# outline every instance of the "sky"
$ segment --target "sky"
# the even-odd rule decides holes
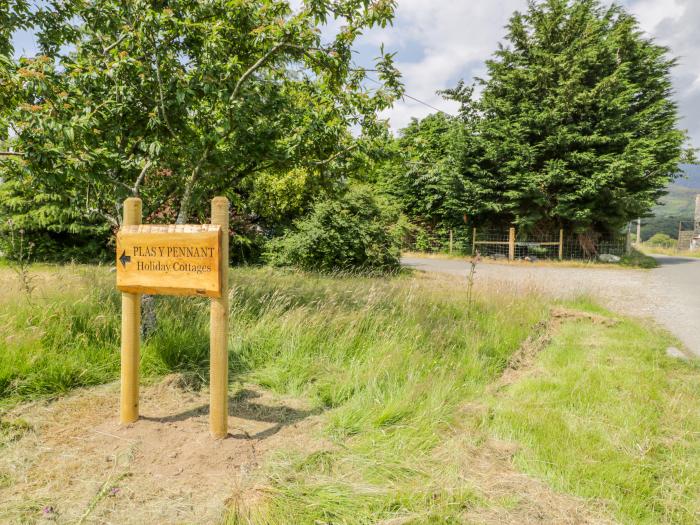
[[[462,78],[470,84],[475,76],[483,77],[486,73],[484,63],[503,40],[505,26],[511,14],[526,7],[526,0],[399,0],[393,27],[371,29],[361,37],[357,46],[357,65],[368,66],[378,54],[379,46],[383,43],[387,52],[396,52],[396,63],[402,74],[407,94],[447,113],[454,113],[456,109],[453,103],[444,100],[435,92],[453,86]],[[700,17],[700,0],[619,0],[639,21],[641,28],[657,42],[670,48],[671,54],[679,59],[679,64],[673,72],[673,83],[681,117],[680,126],[689,131],[693,145],[700,148],[700,32],[697,28]],[[412,117],[421,118],[436,110],[406,97],[384,114],[395,131],[408,124]],[[17,53],[33,54],[34,50],[32,34],[19,33],[14,40]]]
[[[482,77],[486,74],[484,63],[503,40],[506,22],[515,10],[526,10],[526,0],[399,0],[393,27],[373,30],[364,35],[358,47],[361,63],[376,56],[379,44],[384,43],[386,51],[397,51],[397,65],[402,74],[407,94],[449,113],[457,108],[436,94],[436,90],[453,87],[461,78],[470,83],[475,76]],[[680,63],[673,73],[673,83],[681,117],[680,127],[689,130],[694,146],[700,148],[700,29],[700,0],[621,0],[620,3],[636,16],[643,31],[652,36],[657,43],[667,46]],[[435,111],[409,98],[395,104],[394,108],[386,113],[394,129],[403,127],[410,122],[411,116],[420,118]]]

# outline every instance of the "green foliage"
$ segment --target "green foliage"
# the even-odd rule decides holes
[[[366,71],[351,66],[352,46],[364,29],[391,23],[394,1],[376,3],[363,0],[307,2],[294,11],[285,0],[258,0],[247,2],[203,2],[184,0],[166,3],[107,1],[87,3],[74,0],[42,2],[27,20],[37,33],[43,54],[13,63],[8,74],[17,96],[7,102],[8,118],[17,133],[12,145],[25,154],[20,161],[0,159],[0,176],[7,181],[1,214],[27,229],[64,234],[101,236],[103,246],[110,230],[118,226],[121,203],[127,196],[142,195],[145,215],[150,222],[203,221],[208,215],[208,199],[217,194],[229,196],[238,217],[263,229],[274,225],[283,212],[269,208],[280,204],[293,214],[302,212],[313,197],[341,189],[351,170],[351,157],[364,149],[364,140],[384,131],[376,112],[388,108],[401,89],[391,55],[382,54],[375,67],[382,86],[369,90],[362,86]],[[319,28],[328,21],[343,18],[343,28],[327,40]],[[276,183],[302,172],[310,175],[303,187]],[[266,184],[278,200],[259,199]],[[280,201],[281,187],[299,193]],[[347,130],[356,125],[364,135],[356,140]]]
[[[657,246],[669,248],[676,246],[676,240],[672,239],[668,234],[662,233],[656,233],[646,242],[653,246]]]
[[[487,62],[488,79],[479,81],[484,91],[474,100],[473,90],[462,82],[442,95],[461,104],[457,117],[439,113],[411,123],[391,146],[395,155],[378,170],[385,191],[397,197],[411,220],[432,228],[457,226],[466,215],[469,223],[502,227],[515,223],[524,231],[556,231],[561,227],[596,238],[600,234],[615,233],[630,220],[648,215],[671,181],[680,174],[679,163],[694,158],[693,151],[684,149],[686,133],[678,129],[678,111],[673,101],[670,72],[675,63],[666,49],[642,34],[635,19],[617,4],[605,8],[598,0],[544,0],[529,3],[526,12],[513,14],[507,27],[506,41]]]
[[[399,201],[405,213],[418,223],[434,225],[439,223],[445,225],[462,223],[465,205],[463,198],[465,191],[464,175],[460,170],[460,159],[469,141],[463,121],[438,112],[421,120],[413,119],[410,125],[402,130],[400,138],[390,146],[395,153],[393,160],[384,167],[381,174],[381,187]]]
[[[671,180],[678,176],[686,134],[677,128],[678,118],[676,106],[672,99],[671,69],[676,61],[668,56],[668,49],[655,44],[642,33],[635,19],[617,4],[604,8],[598,0],[548,0],[530,4],[526,13],[515,13],[508,24],[507,47],[501,47],[487,63],[489,79],[482,82],[484,90],[478,105],[483,114],[480,137],[484,146],[483,173],[473,173],[480,194],[472,194],[474,212],[493,216],[484,195],[499,203],[493,210],[525,227],[561,224],[570,228],[603,232],[615,231],[631,219],[648,213]]]
[[[274,265],[327,271],[365,269],[393,270],[398,268],[401,240],[407,225],[398,211],[380,201],[366,188],[352,188],[339,199],[325,199],[318,202],[308,216],[296,221],[294,230],[268,244],[267,260]]]

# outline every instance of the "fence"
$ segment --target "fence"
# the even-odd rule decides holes
[[[438,232],[429,236],[425,234],[422,242],[414,241],[408,248],[420,251],[471,254],[478,252],[485,257],[514,260],[521,259],[588,260],[594,257],[583,249],[577,236],[562,229],[548,233],[530,234],[511,228],[507,230],[494,230],[473,228],[470,230],[463,229]],[[596,245],[597,253],[615,255],[620,257],[629,253],[631,248],[630,235],[619,234],[601,238]]]

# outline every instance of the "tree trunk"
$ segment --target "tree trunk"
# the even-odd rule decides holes
[[[588,231],[578,234],[578,240],[582,250],[585,257],[589,258],[593,258],[597,257],[598,253],[598,243],[600,235],[592,230],[586,230]]]
[[[208,146],[204,151],[202,156],[193,169],[189,177],[186,181],[183,196],[181,200],[180,207],[176,221],[176,224],[186,224],[189,218],[189,210],[192,196],[193,188],[197,180],[201,167],[207,158],[210,150]]]

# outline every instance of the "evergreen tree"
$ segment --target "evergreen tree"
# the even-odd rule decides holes
[[[472,184],[466,187],[472,210],[486,220],[505,223],[514,222],[526,229],[573,228],[594,245],[598,233],[614,231],[633,218],[648,214],[667,186],[679,174],[679,162],[693,152],[683,150],[686,134],[677,128],[678,117],[669,74],[676,61],[668,56],[668,48],[657,45],[641,32],[635,19],[618,5],[603,7],[598,0],[549,0],[529,3],[526,13],[515,12],[507,27],[506,46],[500,46],[492,59],[487,62],[488,74],[478,106],[482,118],[477,136],[483,153],[479,164],[464,167]]]
[[[440,92],[445,98],[461,103],[458,115],[450,115],[443,112],[432,114],[420,120],[414,118],[408,126],[400,131],[400,137],[386,148],[393,152],[389,162],[383,167],[381,179],[385,192],[397,198],[404,212],[414,221],[434,228],[439,226],[448,228],[464,224],[465,214],[471,212],[470,202],[465,197],[475,193],[466,189],[472,185],[469,177],[479,157],[480,142],[475,139],[478,120],[472,102],[473,89],[460,82],[456,88]]]

